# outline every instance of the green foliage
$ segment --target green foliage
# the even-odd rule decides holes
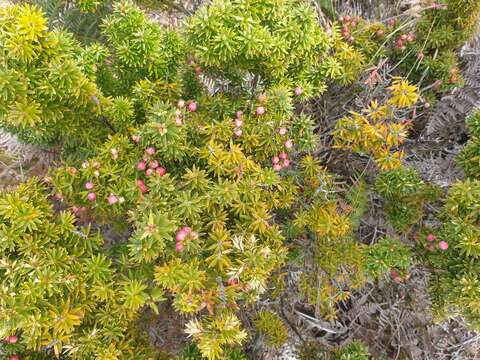
[[[196,62],[208,73],[224,76],[234,81],[242,78],[247,74],[258,75],[260,79],[268,84],[284,84],[291,87],[299,86],[304,89],[304,96],[325,91],[327,78],[340,76],[342,72],[341,64],[333,57],[328,54],[333,45],[333,38],[325,33],[318,25],[318,19],[314,8],[297,0],[289,0],[281,2],[267,1],[258,1],[248,2],[224,0],[217,0],[210,4],[202,6],[188,22],[186,29],[187,41],[195,56]]]
[[[389,238],[382,238],[375,244],[366,248],[365,253],[365,271],[368,277],[374,279],[384,275],[391,271],[393,269],[398,270],[400,275],[407,273],[411,265],[413,255],[411,249],[397,240]]]
[[[80,50],[79,44],[67,33],[47,30],[47,21],[35,5],[8,5],[0,9],[0,51],[2,62],[0,69],[0,87],[2,91],[2,100],[0,104],[0,126],[19,135],[21,139],[27,142],[45,145],[52,145],[64,140],[66,147],[94,143],[93,139],[105,137],[106,131],[97,120],[99,109],[94,99],[100,97],[96,84],[84,74],[81,60],[79,56]]]
[[[271,311],[266,310],[259,312],[259,313],[255,321],[255,326],[258,331],[265,336],[267,343],[271,346],[277,348],[281,347],[288,339],[288,332],[283,322],[277,314]]]
[[[366,345],[359,341],[354,341],[334,352],[332,360],[367,360],[371,359],[368,348]]]
[[[118,273],[111,260],[100,251],[104,240],[88,228],[80,228],[75,225],[75,216],[69,211],[54,212],[45,194],[45,187],[33,180],[21,185],[17,190],[0,195],[0,277],[2,292],[0,298],[0,337],[15,334],[21,334],[19,342],[24,349],[36,351],[45,350],[57,357],[66,350],[73,359],[98,358],[127,358],[130,352],[145,356],[149,351],[148,346],[132,350],[141,343],[135,344],[136,334],[132,332],[131,323],[135,318],[137,309],[153,299],[147,292],[148,286],[141,281]]]
[[[480,196],[480,181],[467,179],[452,186],[445,202],[442,218],[444,224],[434,232],[436,237],[433,242],[429,242],[425,256],[425,260],[432,268],[431,292],[433,301],[433,309],[437,319],[443,319],[459,314],[463,315],[466,319],[475,329],[479,329],[480,323],[480,315],[477,304],[480,291],[480,283],[479,278],[480,270],[477,259],[480,255],[480,244],[479,240],[480,230],[478,223],[480,216],[479,206]],[[442,242],[448,244],[448,248],[441,247]]]
[[[377,178],[375,184],[375,189],[381,197],[385,199],[388,218],[392,225],[399,230],[404,230],[413,225],[419,222],[423,215],[423,207],[426,202],[435,200],[440,194],[440,189],[431,184],[425,183],[413,168],[400,167],[392,170],[381,173]]]
[[[457,159],[458,164],[462,167],[468,177],[480,179],[480,111],[477,110],[469,116],[466,121],[470,134],[470,138],[466,145],[462,150],[460,154]]]

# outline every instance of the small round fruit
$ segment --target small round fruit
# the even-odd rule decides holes
[[[96,194],[95,192],[91,192],[87,194],[87,199],[92,202],[94,202],[96,199]]]
[[[176,241],[178,242],[182,242],[184,240],[188,233],[182,230],[181,230],[177,232],[176,237]]]
[[[440,241],[439,244],[439,248],[444,251],[448,249],[449,248],[449,244],[448,243],[444,241]]]
[[[265,112],[265,108],[262,106],[260,106],[256,108],[256,114],[259,115],[263,115]]]
[[[160,176],[164,176],[166,173],[166,169],[164,167],[160,166],[157,168],[156,169],[156,174]]]
[[[188,110],[191,112],[195,112],[197,109],[197,103],[193,101],[189,103],[188,106]]]
[[[436,240],[436,236],[430,233],[431,234],[428,234],[426,238],[428,240],[426,241],[432,242]]]
[[[177,107],[180,109],[184,108],[185,106],[185,101],[182,99],[180,99],[177,103]]]
[[[283,166],[284,167],[289,167],[290,165],[290,160],[286,159],[285,161],[284,159]]]
[[[153,160],[149,162],[149,167],[152,169],[156,169],[159,165],[159,164],[157,160]]]
[[[15,335],[10,335],[5,338],[5,341],[11,344],[13,344],[17,343],[18,339],[19,338]]]
[[[147,169],[145,173],[147,177],[152,176],[154,174],[154,170],[149,168],[150,169]]]
[[[284,152],[282,152],[279,154],[279,158],[284,160],[288,158],[288,154]]]
[[[279,127],[279,131],[278,129],[279,134],[283,136],[284,135],[287,133],[287,129],[285,127],[281,127],[280,129]]]
[[[275,164],[274,166],[273,164],[273,168],[275,171],[279,171],[282,170],[282,166],[279,164]]]
[[[235,119],[234,123],[237,128],[238,126],[238,128],[243,126],[243,120],[239,119]]]
[[[235,136],[240,137],[242,135],[243,131],[240,129],[238,128],[234,130],[234,132]]]
[[[273,165],[277,164],[281,161],[280,160],[278,156],[276,156],[272,157],[272,161],[271,159]]]
[[[291,140],[286,140],[284,144],[285,148],[290,149],[293,147],[293,141]]]
[[[302,87],[298,86],[295,89],[295,94],[296,96],[300,96],[303,92],[303,91]]]
[[[111,206],[112,205],[118,202],[118,198],[114,194],[110,194],[108,197],[108,202]]]
[[[90,190],[92,190],[94,187],[94,183],[89,181],[90,182],[86,182],[85,185],[85,189]]]
[[[236,112],[236,117],[239,118],[241,118],[243,115],[243,111],[239,110]]]
[[[149,147],[146,149],[146,153],[151,156],[155,154],[156,150],[154,147]]]
[[[177,242],[175,248],[177,252],[179,252],[183,251],[184,247],[183,243],[179,242]]]

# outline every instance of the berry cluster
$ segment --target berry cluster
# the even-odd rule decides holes
[[[290,166],[290,160],[288,159],[288,155],[286,152],[282,152],[277,156],[275,156],[271,159],[273,167],[275,171],[279,171]]]
[[[428,242],[427,246],[427,250],[433,252],[435,251],[435,247],[434,244],[437,239],[437,237],[433,234],[429,233],[426,237],[427,242]],[[438,246],[440,250],[445,251],[449,248],[449,244],[445,241],[444,242],[443,240],[438,242]]]
[[[353,43],[355,40],[351,33],[357,26],[360,20],[360,17],[352,17],[348,15],[346,15],[339,18],[340,24],[341,22],[343,26],[341,32],[343,38],[348,42]]]
[[[399,36],[398,37],[395,44],[395,48],[402,51],[406,50],[406,43],[412,43],[414,42],[416,38],[414,34],[410,33],[408,34],[403,34]]]

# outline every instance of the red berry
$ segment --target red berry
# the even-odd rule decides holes
[[[141,171],[145,170],[146,168],[146,164],[143,160],[141,163],[140,161],[137,165],[137,169]]]
[[[159,165],[159,164],[157,160],[153,160],[149,162],[149,167],[152,169],[156,169]]]
[[[19,338],[15,335],[10,335],[5,338],[5,341],[11,344],[13,344],[17,343],[18,339]]]
[[[149,147],[146,149],[146,153],[151,156],[155,154],[156,150],[154,147]]]
[[[409,42],[413,42],[415,39],[416,38],[414,34],[409,34],[407,37],[407,41]]]
[[[197,109],[197,103],[193,101],[189,103],[188,106],[188,110],[191,112],[195,112]]]
[[[89,182],[91,181],[85,183],[85,189],[90,190],[94,188],[94,186],[93,182]]]
[[[295,94],[296,96],[300,96],[303,92],[303,91],[302,87],[298,86],[295,89]]]
[[[427,241],[431,242],[435,241],[436,237],[436,236],[430,233],[431,234],[428,234],[426,238],[427,240]]]
[[[140,187],[140,191],[143,193],[147,193],[148,191],[148,187],[144,186],[146,185],[141,185]]]
[[[379,37],[383,37],[384,35],[384,31],[380,29],[376,31],[376,36]]]
[[[398,278],[398,274],[397,272],[392,270],[390,273],[390,275],[392,278],[393,279]]]
[[[150,169],[147,169],[145,173],[148,177],[154,174],[154,170],[149,168]]]
[[[160,166],[161,167],[156,168],[156,171],[157,175],[162,176],[164,176],[166,174],[166,170],[165,168]]]
[[[20,360],[19,356],[15,355],[11,355],[13,356],[10,356],[9,360]]]
[[[444,241],[440,241],[439,243],[439,247],[440,249],[445,251],[446,250],[449,248],[449,244],[448,243]]]
[[[92,192],[91,192],[87,194],[87,198],[89,201],[94,202],[96,199],[96,193]]]
[[[166,174],[167,172],[167,171],[163,166],[159,166],[155,171],[156,171],[158,176],[162,176]]]
[[[273,158],[272,156],[272,163],[273,165],[278,164],[280,160],[278,156],[274,156]]]
[[[261,115],[265,113],[265,108],[263,106],[259,106],[258,108],[257,106],[256,113],[257,115]]]
[[[404,34],[400,36],[400,39],[403,41],[407,40],[408,36]]]
[[[145,185],[143,180],[141,179],[137,179],[136,182],[137,186],[138,186],[140,187]]]
[[[344,20],[345,22],[349,22],[351,20],[351,16],[347,15],[345,17],[344,15]]]

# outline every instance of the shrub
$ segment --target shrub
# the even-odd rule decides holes
[[[288,338],[288,332],[283,322],[278,315],[273,312],[266,310],[260,311],[255,321],[255,326],[257,330],[266,337],[266,340],[269,345],[278,348],[286,342]]]
[[[148,285],[143,281],[118,271],[109,257],[101,253],[103,238],[89,229],[75,226],[75,217],[69,210],[55,213],[45,194],[45,187],[32,179],[11,192],[0,195],[0,222],[1,256],[0,277],[2,292],[0,304],[0,338],[16,334],[20,337],[20,345],[28,350],[52,352],[56,357],[67,352],[73,359],[98,358],[118,358],[120,354],[134,353],[144,357],[148,352],[148,346],[135,344],[136,335],[132,327],[138,309],[149,302],[161,300],[153,292],[149,294]]]

